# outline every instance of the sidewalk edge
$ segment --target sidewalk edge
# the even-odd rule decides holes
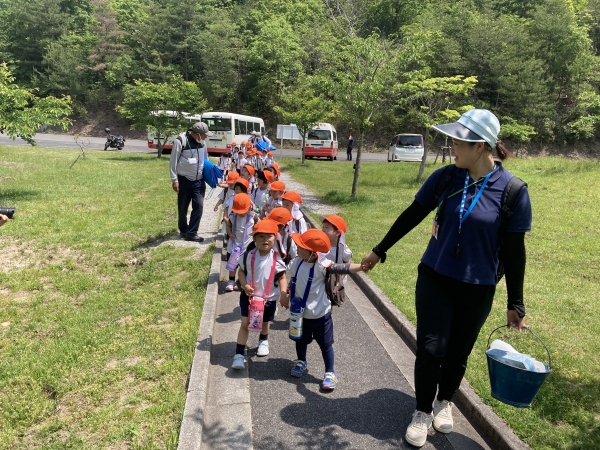
[[[465,379],[463,379],[459,390],[455,395],[456,403],[460,406],[463,413],[482,434],[489,443],[499,450],[524,450],[531,448],[519,438],[503,419],[498,416],[490,406],[486,405]],[[366,274],[360,272],[350,275],[355,283],[361,288],[367,297],[379,310],[388,322],[408,343],[416,352],[416,328],[410,321],[391,301],[383,292]],[[320,228],[306,209],[302,208],[305,219],[312,228]]]
[[[216,313],[216,306],[218,295],[223,242],[223,233],[218,233],[215,239],[215,246],[207,285],[203,310],[199,327],[199,331],[190,374],[184,411],[179,436],[178,450],[199,450],[202,445],[202,433],[205,416],[206,396],[208,389],[208,374],[210,366],[210,354],[212,345],[213,329]]]

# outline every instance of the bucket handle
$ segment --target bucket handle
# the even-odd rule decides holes
[[[536,334],[531,331],[530,327],[525,326],[523,328],[529,331],[534,337],[538,339],[541,344],[543,345],[547,352],[549,361],[548,367],[551,371],[551,358],[550,353],[547,347],[544,343]],[[489,350],[490,346],[490,340],[492,336],[495,332],[501,328],[508,327],[508,325],[502,325],[492,331],[488,339],[487,347]]]

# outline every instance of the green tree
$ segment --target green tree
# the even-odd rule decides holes
[[[409,106],[412,117],[424,130],[424,154],[416,180],[422,179],[428,153],[430,128],[434,125],[458,119],[461,112],[473,108],[461,103],[477,83],[477,77],[464,78],[461,74],[453,77],[429,78],[418,76],[402,85],[402,89],[407,95],[401,99],[401,103]]]
[[[185,82],[181,76],[173,76],[170,82],[160,83],[145,82],[137,79],[134,84],[124,86],[124,98],[122,104],[116,108],[120,114],[133,122],[132,128],[148,129],[150,132],[154,132],[158,140],[158,158],[161,158],[164,146],[168,138],[185,130],[189,125],[189,121],[185,120],[184,113],[193,114],[200,114],[206,110],[207,104],[198,86],[192,82]]]
[[[399,46],[391,39],[382,39],[378,34],[374,33],[366,38],[346,38],[341,45],[329,49],[329,65],[322,70],[322,81],[328,92],[335,101],[340,118],[358,131],[359,138],[352,191],[351,196],[356,196],[359,177],[362,151],[365,132],[385,113],[387,108],[392,105],[399,92],[400,82],[409,71],[409,66],[418,58],[420,43],[418,37],[410,41],[405,41],[405,45]]]
[[[282,115],[284,121],[295,124],[302,137],[302,155],[301,160],[303,165],[305,160],[305,142],[309,131],[316,125],[327,120],[331,115],[333,106],[331,101],[325,98],[323,94],[318,92],[315,85],[315,81],[311,77],[301,78],[298,84],[293,89],[287,88],[282,97],[282,103],[286,106],[275,106],[274,110]]]
[[[59,126],[65,131],[71,123],[67,116],[72,112],[70,105],[71,101],[70,97],[64,97],[60,99],[53,97],[38,98],[32,90],[21,88],[14,83],[15,79],[7,67],[6,63],[1,63],[0,68],[0,132],[4,133],[14,140],[18,137],[25,140],[31,145],[35,145],[33,138],[37,130],[43,125]]]

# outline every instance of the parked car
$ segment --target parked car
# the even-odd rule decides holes
[[[405,133],[394,136],[388,150],[388,162],[399,161],[421,161],[424,154],[424,147],[423,136],[419,134],[407,134]]]
[[[310,158],[321,157],[328,158],[330,161],[337,160],[338,146],[338,141],[336,129],[330,123],[320,123],[308,132],[305,145],[305,157]]]

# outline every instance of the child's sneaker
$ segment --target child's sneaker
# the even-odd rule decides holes
[[[235,282],[233,280],[229,280],[226,286],[225,290],[226,292],[230,292],[234,290]]]
[[[238,354],[236,354],[233,359],[232,369],[241,370],[245,369],[244,359],[244,355]]]
[[[267,356],[269,353],[269,345],[268,340],[262,340],[258,342],[260,343],[259,344],[257,352],[257,356]]]
[[[428,414],[417,410],[414,414],[411,422],[407,429],[405,437],[406,441],[410,444],[417,447],[422,447],[426,442],[428,430],[431,426],[433,421],[433,414]]]
[[[303,373],[308,370],[307,369],[307,363],[304,361],[299,360],[295,361],[295,366],[291,371],[291,376],[299,378],[302,377]]]
[[[337,383],[337,376],[335,372],[327,372],[325,375],[322,385],[323,389],[328,390],[332,390],[336,387]]]
[[[452,403],[446,400],[440,402],[436,399],[433,405],[433,414],[434,416],[433,425],[436,430],[442,433],[449,433],[453,430]]]

